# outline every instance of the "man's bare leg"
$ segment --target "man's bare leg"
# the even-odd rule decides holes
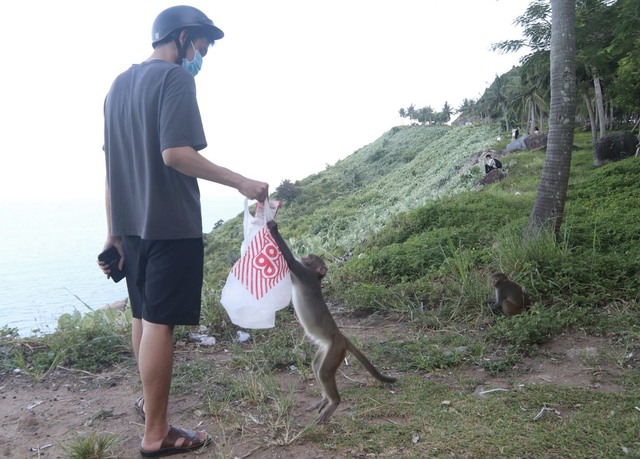
[[[173,344],[172,340],[173,330],[172,326],[151,323],[142,319],[141,324],[141,330],[137,358],[139,371],[143,386],[144,408],[146,418],[145,425],[145,431],[141,446],[146,450],[153,451],[159,449],[169,430],[169,425],[167,419],[167,407],[172,375],[173,359]],[[136,338],[134,337],[134,350]]]
[[[133,346],[143,386],[145,420],[145,431],[141,446],[145,451],[154,451],[161,448],[162,442],[169,432],[169,424],[167,418],[169,394],[172,376],[173,358],[173,326],[151,323],[144,320],[139,320],[137,325],[134,318],[132,333]],[[203,443],[207,437],[206,432],[198,432],[197,437]]]
[[[142,335],[142,320],[140,319],[133,318],[132,327],[132,345],[135,358],[137,363],[139,362],[139,358],[140,342]]]

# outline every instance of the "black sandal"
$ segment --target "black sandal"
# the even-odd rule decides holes
[[[196,450],[205,447],[211,443],[212,439],[208,434],[204,440],[198,439],[198,432],[178,428],[170,426],[169,432],[163,440],[159,450],[155,451],[148,451],[140,447],[140,453],[142,457],[160,457],[183,453]],[[184,440],[179,446],[175,446],[180,439]]]
[[[142,396],[135,402],[134,407],[136,412],[143,422],[145,422],[146,418],[144,410],[144,397]]]

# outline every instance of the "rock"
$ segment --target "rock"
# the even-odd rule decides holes
[[[526,139],[529,137],[528,134],[524,134],[523,136],[518,138],[519,139],[514,139],[506,146],[504,151],[506,152],[510,152],[520,150],[527,150]]]
[[[594,162],[594,166],[598,167],[604,164],[617,161],[635,154],[638,143],[638,138],[630,132],[626,131],[621,131],[602,137],[597,143],[595,149]]]
[[[505,177],[505,174],[499,169],[493,169],[488,173],[480,180],[480,184],[482,185],[486,185],[491,184],[497,182],[501,180]]]
[[[530,136],[526,136],[524,141],[525,145],[528,150],[535,150],[542,149],[547,147],[547,143],[548,135],[545,133],[535,134]]]

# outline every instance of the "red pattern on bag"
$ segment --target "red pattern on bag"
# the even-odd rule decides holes
[[[286,263],[276,244],[267,228],[264,228],[255,235],[243,257],[235,264],[232,270],[233,274],[249,292],[259,300],[275,285],[282,280],[288,271]]]

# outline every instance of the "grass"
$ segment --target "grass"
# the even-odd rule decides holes
[[[118,457],[114,451],[119,442],[118,438],[110,434],[101,434],[94,431],[77,434],[75,438],[68,444],[61,446],[65,453],[65,459],[109,459]]]
[[[229,457],[239,436],[258,436],[276,447],[299,445],[328,454],[415,457],[604,457],[640,457],[637,392],[640,385],[640,333],[637,325],[640,257],[640,209],[630,203],[640,202],[640,162],[632,158],[594,169],[588,135],[577,131],[564,222],[560,236],[548,235],[532,242],[520,237],[533,204],[545,151],[515,153],[501,158],[507,178],[484,188],[475,185],[483,173],[476,161],[494,146],[495,128],[398,127],[326,170],[293,184],[297,188],[279,214],[279,227],[296,253],[318,252],[331,266],[323,288],[327,299],[338,315],[358,320],[367,331],[344,330],[381,370],[401,376],[395,385],[348,383],[339,388],[348,407],[325,428],[299,423],[294,416],[296,390],[303,386],[309,398],[318,397],[316,389],[304,386],[311,379],[309,366],[315,349],[303,336],[290,309],[279,311],[274,330],[253,330],[250,344],[241,344],[217,299],[230,268],[238,257],[242,233],[240,216],[225,223],[206,236],[206,286],[203,297],[203,323],[231,355],[213,370],[206,350],[199,349],[175,367],[172,393],[188,393],[196,386],[205,388],[203,413],[220,427],[215,457]],[[93,372],[129,360],[127,322],[92,315],[64,317],[55,333],[37,341],[19,339],[7,327],[0,332],[0,362],[4,371],[19,367],[37,380],[44,380],[52,367],[64,365]],[[579,333],[607,341],[607,351],[579,356],[583,364],[592,370],[594,379],[605,376],[620,389],[607,391],[550,384],[509,384],[480,396],[476,390],[489,377],[512,383],[527,372],[527,358],[547,358],[540,348],[563,333]],[[494,316],[485,302],[492,294],[488,276],[500,270],[525,287],[535,303],[528,313],[509,319]],[[390,335],[382,333],[387,324],[397,330]],[[90,438],[77,443],[100,444]],[[179,328],[177,341],[188,333]]]

